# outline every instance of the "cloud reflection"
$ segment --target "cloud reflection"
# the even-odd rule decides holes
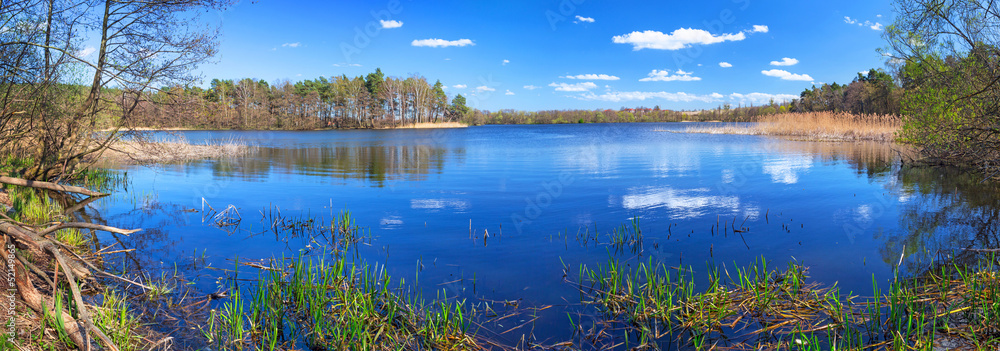
[[[798,183],[800,174],[807,171],[812,167],[813,163],[809,157],[797,156],[790,156],[766,161],[763,167],[763,172],[771,176],[771,180],[775,183],[792,184]]]
[[[464,211],[470,207],[468,201],[459,199],[411,199],[411,208],[414,209],[439,210],[445,210]]]
[[[622,207],[632,210],[643,209],[666,208],[671,210],[670,219],[683,219],[699,217],[710,213],[716,213],[722,210],[737,211],[740,207],[740,198],[736,196],[727,196],[709,195],[710,189],[706,188],[683,190],[666,187],[658,188],[631,188],[627,191],[631,194],[622,196]]]

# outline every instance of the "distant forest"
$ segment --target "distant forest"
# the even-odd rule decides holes
[[[382,128],[422,122],[434,122],[458,119],[469,112],[464,96],[458,94],[449,102],[440,82],[429,84],[426,78],[417,76],[405,78],[385,77],[381,70],[377,70],[371,74],[350,78],[345,75],[328,79],[324,77],[292,83],[286,80],[271,85],[267,81],[247,78],[235,81],[214,79],[207,90],[197,87],[166,87],[149,96],[148,101],[140,106],[133,121],[135,126],[161,128],[181,127],[211,129],[294,129],[339,128]]]
[[[843,85],[832,83],[804,90],[798,99],[788,102],[772,102],[758,106],[733,106],[726,104],[714,109],[685,112],[663,109],[658,106],[597,110],[569,110],[523,111],[507,109],[492,112],[468,108],[465,96],[458,94],[449,100],[439,80],[432,84],[424,77],[386,77],[379,68],[373,73],[352,78],[344,75],[328,79],[324,77],[292,83],[286,80],[271,84],[265,81],[247,78],[238,80],[212,80],[208,90],[197,87],[166,87],[152,94],[138,108],[132,122],[136,127],[219,129],[290,129],[295,130],[325,128],[390,128],[412,123],[458,121],[473,125],[496,124],[535,124],[698,121],[754,121],[763,116],[777,113],[830,111],[860,114],[899,114],[900,89],[891,75],[882,70],[872,69],[865,74],[859,74],[851,83]]]

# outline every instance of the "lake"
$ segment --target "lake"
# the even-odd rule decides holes
[[[596,267],[612,258],[630,265],[652,261],[674,267],[689,267],[703,279],[707,265],[745,266],[762,257],[777,268],[793,262],[807,266],[813,281],[838,285],[842,291],[870,296],[872,282],[889,280],[898,265],[902,274],[919,274],[934,261],[961,255],[963,248],[997,248],[1000,201],[996,185],[980,184],[974,175],[903,165],[892,145],[865,143],[805,142],[758,136],[687,134],[681,132],[697,123],[640,123],[473,127],[456,129],[275,132],[235,131],[192,131],[179,133],[192,143],[237,139],[257,145],[259,150],[245,158],[219,161],[210,160],[154,167],[127,167],[128,190],[96,203],[93,215],[114,226],[145,229],[128,237],[100,234],[101,247],[119,242],[117,249],[136,249],[105,257],[117,271],[179,272],[200,295],[223,290],[236,262],[317,254],[321,238],[268,231],[277,210],[286,218],[313,218],[324,224],[346,210],[370,236],[353,253],[362,261],[382,267],[395,279],[403,279],[428,298],[466,299],[469,304],[484,301],[516,301],[520,308],[546,308],[533,313],[538,319],[494,339],[515,344],[522,334],[533,333],[538,343],[549,344],[569,339],[572,332],[566,313],[586,314],[577,286],[579,266]],[[637,220],[643,235],[643,246],[617,250],[607,244],[606,235]],[[238,211],[239,225],[219,227],[207,213],[232,206]],[[521,316],[497,323],[501,331],[514,328],[532,318]],[[240,274],[251,274],[255,269],[241,267]]]

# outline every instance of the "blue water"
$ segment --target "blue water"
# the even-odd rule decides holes
[[[994,245],[979,232],[992,227],[944,221],[927,224],[928,216],[974,220],[995,212],[997,194],[948,183],[955,175],[909,171],[899,163],[890,145],[791,141],[767,137],[679,133],[695,123],[660,123],[470,127],[458,129],[285,132],[181,132],[192,144],[237,139],[257,145],[257,153],[235,160],[210,160],[156,167],[128,167],[129,192],[98,203],[100,213],[113,224],[147,229],[120,241],[137,252],[110,257],[125,268],[180,269],[191,277],[196,290],[206,293],[224,288],[219,268],[232,268],[234,259],[257,261],[311,251],[310,238],[292,238],[263,234],[262,210],[279,208],[283,215],[330,218],[347,209],[373,238],[357,250],[364,261],[384,266],[390,275],[416,284],[425,296],[489,300],[520,300],[521,306],[555,306],[540,313],[534,332],[541,339],[564,340],[569,334],[566,309],[579,309],[579,291],[563,277],[576,281],[579,265],[594,267],[613,257],[632,263],[651,260],[674,266],[690,266],[698,277],[706,273],[706,264],[744,266],[763,256],[776,268],[792,261],[807,266],[814,281],[841,286],[841,290],[870,295],[872,279],[885,281],[900,262],[904,271],[917,272],[940,253],[957,247]],[[637,218],[645,239],[641,252],[616,252],[607,245],[576,240],[583,233],[606,233]],[[214,227],[203,218],[205,206],[219,210],[232,204],[244,219],[236,230]],[[741,236],[717,225],[750,229]]]

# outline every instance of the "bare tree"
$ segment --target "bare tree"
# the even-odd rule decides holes
[[[6,152],[33,159],[35,164],[20,171],[25,178],[46,179],[70,176],[89,162],[126,129],[135,109],[146,100],[145,95],[156,87],[195,82],[194,68],[215,54],[217,30],[197,25],[204,9],[223,9],[234,0],[49,0],[44,1],[12,1],[4,3],[1,19],[17,29],[0,34],[4,61],[17,63],[3,66],[4,87],[9,93],[2,97],[4,114],[0,118]],[[99,33],[97,48],[79,47],[86,31]],[[80,79],[71,73],[82,70],[92,75],[84,89],[80,89]],[[19,128],[27,122],[27,129]]]

